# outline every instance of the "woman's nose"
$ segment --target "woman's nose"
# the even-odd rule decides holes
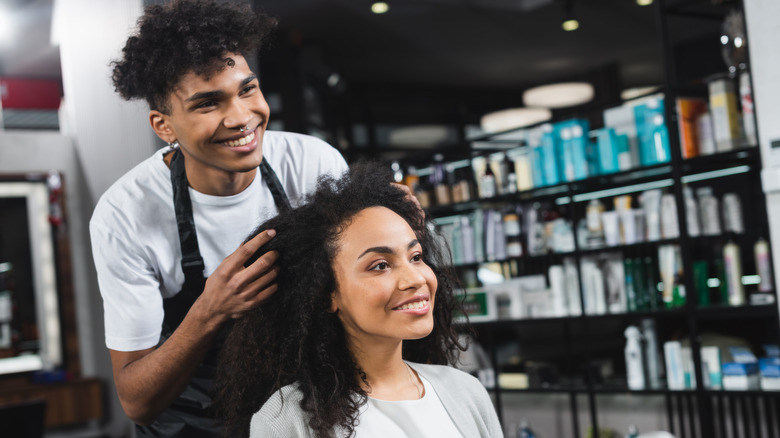
[[[417,267],[409,264],[404,267],[399,280],[399,289],[403,290],[410,289],[417,289],[421,287],[426,284],[426,280],[424,276]]]

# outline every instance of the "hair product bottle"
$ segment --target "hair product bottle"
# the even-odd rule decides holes
[[[760,278],[758,289],[761,292],[771,292],[773,287],[772,274],[772,268],[769,257],[769,247],[767,241],[763,238],[759,238],[754,247],[754,254],[757,273]]]
[[[644,372],[640,339],[641,339],[641,334],[639,330],[636,326],[628,326],[624,332],[626,339],[625,354],[627,377],[627,382],[629,390],[641,390],[645,389],[645,383]]]
[[[737,244],[731,241],[724,246],[723,251],[725,274],[728,290],[728,304],[734,306],[745,305],[745,294],[742,282],[742,267],[740,253],[740,249]]]

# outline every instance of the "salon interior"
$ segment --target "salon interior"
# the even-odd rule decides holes
[[[780,327],[776,283],[780,270],[780,226],[780,28],[779,0],[248,0],[280,20],[272,43],[250,60],[272,112],[268,128],[314,135],[338,149],[349,163],[364,159],[380,160],[393,170],[395,182],[408,186],[451,251],[452,266],[460,278],[463,310],[458,323],[472,325],[471,341],[458,366],[478,378],[489,393],[507,438],[663,437],[700,438],[780,438]],[[103,310],[91,253],[88,222],[98,198],[115,180],[164,145],[149,128],[145,103],[120,99],[110,81],[110,67],[145,6],[156,0],[0,0],[0,424],[23,415],[37,425],[28,437],[133,437],[133,428],[117,400],[103,329]]]

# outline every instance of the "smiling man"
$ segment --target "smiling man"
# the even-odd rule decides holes
[[[229,322],[257,306],[275,291],[276,253],[270,252],[247,266],[247,259],[276,234],[270,229],[242,245],[245,235],[277,212],[297,203],[322,174],[339,175],[348,168],[339,152],[322,141],[304,135],[266,131],[270,114],[255,72],[250,69],[245,56],[257,50],[275,25],[275,19],[253,12],[248,6],[210,1],[177,1],[164,6],[150,6],[140,20],[137,33],[128,39],[121,59],[114,62],[113,82],[124,99],[144,99],[150,105],[149,125],[167,145],[119,179],[100,199],[90,223],[93,251],[105,313],[106,344],[110,352],[117,393],[126,413],[137,425],[137,437],[215,437],[221,435],[221,425],[209,413],[216,360]]]

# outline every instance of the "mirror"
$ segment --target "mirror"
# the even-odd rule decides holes
[[[62,364],[63,353],[58,294],[56,257],[53,220],[58,217],[59,207],[52,192],[60,189],[60,176],[56,173],[27,175],[17,178],[0,177],[0,374],[27,372],[54,368]]]

